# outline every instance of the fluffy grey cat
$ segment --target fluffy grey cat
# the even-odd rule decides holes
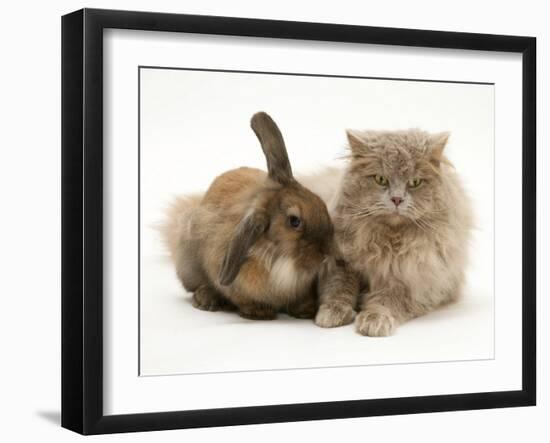
[[[392,334],[398,325],[457,299],[463,286],[469,236],[472,226],[470,203],[450,162],[443,153],[450,133],[431,134],[417,129],[398,131],[347,131],[350,155],[336,195],[330,205],[341,255],[328,264],[320,279],[320,305],[315,321],[320,327],[334,327],[349,323],[354,319],[354,307],[360,311],[355,318],[357,332],[370,336],[386,336]]]

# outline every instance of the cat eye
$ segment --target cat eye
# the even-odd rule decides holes
[[[423,179],[417,178],[415,178],[408,181],[408,183],[409,187],[413,188],[417,188],[418,187],[423,183]]]
[[[387,186],[388,184],[389,183],[387,178],[383,176],[379,175],[374,175],[374,179],[377,184],[381,186]]]
[[[296,216],[292,215],[288,217],[288,222],[291,227],[295,229],[297,229],[301,227],[302,222],[300,218]]]

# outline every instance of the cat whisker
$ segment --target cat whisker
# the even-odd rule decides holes
[[[410,219],[417,227],[421,227],[425,232],[430,231],[436,231],[442,227],[448,227],[449,225],[448,223],[442,220],[439,220],[435,223],[426,218],[426,213],[422,212],[417,208],[411,205],[408,209],[412,216]]]
[[[417,220],[411,219],[411,220],[415,226],[416,226],[420,229],[425,232],[427,232],[427,229],[420,224]]]

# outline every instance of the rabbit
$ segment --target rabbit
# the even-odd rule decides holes
[[[225,310],[237,310],[240,316],[248,319],[267,320],[274,319],[281,310],[296,318],[314,318],[317,309],[316,282],[321,265],[330,254],[334,239],[334,229],[325,203],[315,194],[304,187],[294,179],[283,138],[278,127],[268,114],[259,111],[251,118],[251,126],[259,140],[267,161],[267,173],[258,169],[243,167],[223,173],[214,180],[203,197],[197,196],[178,198],[171,211],[164,230],[165,240],[172,254],[178,277],[186,290],[193,293],[192,303],[195,308],[208,311]]]

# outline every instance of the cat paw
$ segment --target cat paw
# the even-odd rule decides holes
[[[347,304],[322,304],[319,308],[315,317],[315,325],[325,328],[329,328],[347,325],[353,321],[355,312],[351,306]]]
[[[371,312],[366,310],[359,313],[356,319],[356,329],[361,335],[373,337],[384,337],[392,335],[396,327],[396,322],[393,316],[389,314],[376,312]]]

